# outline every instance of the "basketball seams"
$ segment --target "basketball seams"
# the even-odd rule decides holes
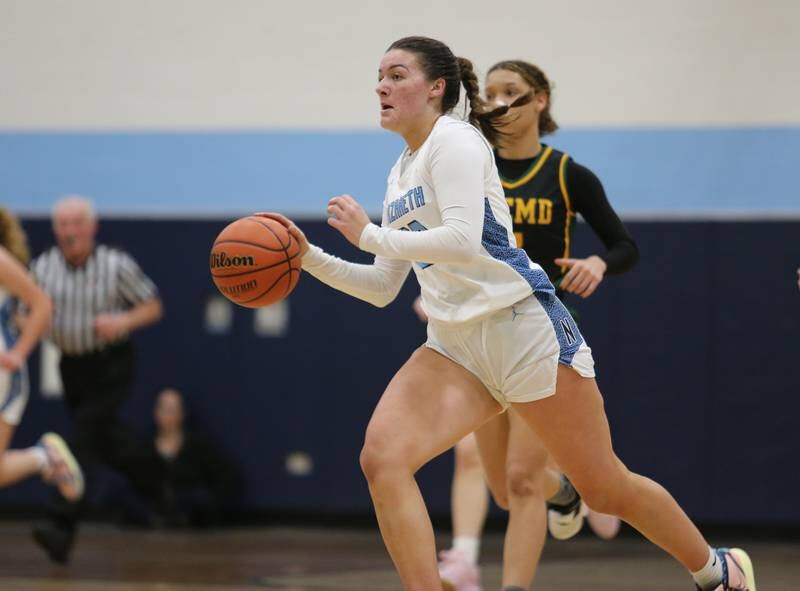
[[[242,272],[224,275],[211,273],[212,277],[215,281],[251,275],[256,275],[256,283],[261,281],[258,277],[266,271],[268,272],[285,264],[287,269],[273,280],[269,286],[256,295],[245,300],[240,300],[222,291],[221,286],[217,285],[223,295],[240,305],[251,308],[270,304],[284,298],[292,291],[300,277],[302,270],[301,263],[296,268],[291,262],[301,258],[299,245],[292,235],[287,231],[288,243],[284,244],[281,238],[270,225],[257,218],[250,216],[239,220],[246,220],[257,224],[267,229],[279,243],[281,248],[273,248],[246,240],[238,240],[228,239],[216,241],[212,248],[212,254],[218,245],[231,244],[241,244],[256,248],[269,253],[276,253],[283,252],[284,259],[275,263]],[[288,276],[287,283],[283,294],[276,300],[272,301],[268,304],[258,304],[260,300],[275,289],[282,280]],[[299,246],[294,254],[290,254],[293,245]],[[241,285],[235,281],[233,285]]]
[[[255,247],[263,250],[269,252],[277,252],[286,251],[285,247],[281,246],[280,248],[272,248],[255,243],[247,241],[239,240],[223,240],[221,241],[217,241],[213,244],[212,249],[218,245],[227,244],[243,244]]]
[[[261,221],[261,219],[253,216],[248,217],[243,219],[251,222],[256,223],[267,229],[276,238],[283,249],[286,250],[288,247],[284,245],[283,241],[281,239],[275,232],[270,225],[266,223]],[[286,231],[289,238],[289,246],[291,243],[292,238],[288,231],[284,228]],[[279,224],[281,223],[275,222]]]

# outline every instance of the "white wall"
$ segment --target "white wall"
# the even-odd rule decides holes
[[[793,0],[630,0],[500,1],[474,0],[336,1],[196,0],[0,0],[0,129],[289,128],[373,128],[378,120],[373,89],[379,57],[390,42],[406,34],[427,34],[447,41],[456,53],[473,59],[482,70],[499,59],[520,57],[540,64],[556,82],[555,114],[563,126],[775,125],[800,123],[800,79],[796,62],[800,54],[800,2]]]

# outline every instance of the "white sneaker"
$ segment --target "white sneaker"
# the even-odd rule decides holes
[[[582,529],[587,509],[580,496],[566,477],[562,475],[562,479],[573,489],[575,496],[574,500],[570,503],[566,505],[559,505],[549,502],[547,503],[548,513],[548,529],[550,533],[555,539],[562,540],[566,540],[572,538]]]
[[[49,466],[46,472],[46,481],[53,482],[59,489],[64,498],[73,502],[79,500],[84,494],[84,480],[82,471],[77,461],[64,440],[58,434],[50,432],[42,435],[38,443],[46,452]]]

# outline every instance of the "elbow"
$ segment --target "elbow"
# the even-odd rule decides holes
[[[371,299],[370,303],[379,308],[383,308],[387,306],[395,300],[398,294],[398,290],[393,292],[388,292],[380,294],[378,296]]]

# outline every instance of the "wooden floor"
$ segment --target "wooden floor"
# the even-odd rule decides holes
[[[377,532],[367,530],[279,528],[243,529],[213,532],[141,532],[100,525],[85,526],[69,566],[52,566],[32,541],[28,523],[0,524],[0,591],[264,591],[390,591],[402,589]],[[536,591],[691,591],[693,587],[687,574],[661,552],[632,534],[607,543],[584,535],[567,542],[548,542],[535,586]],[[758,540],[742,544],[753,557],[760,591],[792,591],[800,588],[800,544]],[[500,590],[501,535],[491,532],[484,541],[482,578],[484,591]],[[448,541],[443,536],[440,547]]]

